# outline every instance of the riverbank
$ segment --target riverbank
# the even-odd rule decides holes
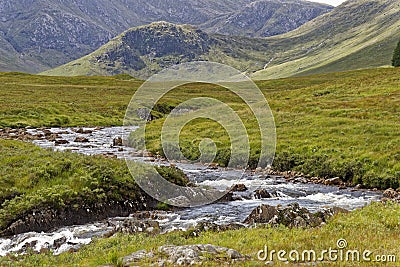
[[[95,156],[91,157],[70,152],[57,152],[37,147],[36,145],[18,141],[0,139],[0,182],[1,186],[0,197],[0,235],[5,236],[12,235],[29,231],[48,231],[63,226],[81,224],[118,216],[127,216],[131,213],[140,210],[152,210],[162,205],[143,192],[135,182],[135,177],[146,174],[146,168],[144,164],[138,163],[132,163],[136,176],[132,176],[124,161],[102,156]],[[188,183],[187,177],[177,168],[160,167],[161,173],[171,182],[181,185]]]
[[[257,253],[267,246],[269,250],[281,250],[290,251],[295,249],[300,251],[313,249],[318,252],[329,248],[336,249],[338,239],[344,239],[348,242],[346,249],[363,251],[368,250],[372,252],[371,259],[376,260],[377,255],[397,255],[397,263],[400,256],[400,250],[398,245],[400,225],[398,219],[400,215],[400,205],[392,203],[375,203],[365,208],[346,214],[338,214],[321,227],[310,229],[280,227],[231,230],[222,232],[204,232],[196,237],[190,237],[184,232],[175,232],[155,237],[151,234],[118,234],[110,238],[98,239],[74,253],[68,253],[54,256],[49,253],[24,255],[17,258],[12,256],[0,258],[0,265],[23,266],[122,266],[123,258],[135,252],[143,250],[154,255],[153,257],[145,257],[133,264],[140,266],[147,266],[163,260],[168,264],[165,253],[159,252],[159,247],[172,244],[177,246],[199,244],[210,244],[233,249],[246,256],[246,260],[233,262],[228,258],[210,256],[203,262],[203,266],[218,266],[229,263],[234,266],[265,266],[266,261],[257,260]],[[341,266],[345,264],[351,266],[371,266],[371,262],[346,262],[337,260],[333,262],[326,262],[320,264],[331,264],[328,266]],[[275,254],[274,266],[287,266],[287,263],[278,261]],[[390,266],[396,266],[394,262],[385,262]]]

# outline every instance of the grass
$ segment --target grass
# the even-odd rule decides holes
[[[258,82],[271,107],[275,118],[277,130],[277,151],[274,163],[274,169],[282,171],[295,170],[313,176],[329,178],[337,176],[348,182],[372,188],[398,188],[400,184],[400,141],[398,108],[400,99],[399,92],[400,80],[398,79],[399,69],[376,69],[370,70],[358,71]],[[231,106],[239,115],[247,128],[251,145],[250,167],[256,167],[259,155],[259,131],[253,115],[237,97],[223,89],[208,85],[188,85],[165,96],[165,103],[174,103],[194,97],[210,95]],[[224,129],[211,121],[203,120],[194,120],[185,126],[180,135],[180,146],[186,157],[192,160],[199,158],[198,145],[203,138],[212,138],[219,148],[215,161],[225,167],[230,159],[230,140]],[[163,154],[160,138],[160,131],[165,119],[159,119],[146,126],[146,144],[148,149],[155,153]],[[143,143],[135,132],[132,137],[133,143]]]
[[[0,89],[1,93],[0,122],[0,127],[19,127],[30,126],[34,127],[47,126],[92,126],[96,125],[103,126],[120,125],[127,105],[136,89],[141,83],[140,81],[133,79],[126,75],[119,75],[112,77],[95,77],[91,78],[81,77],[48,77],[18,73],[0,73]]]
[[[75,253],[71,254],[67,253],[59,256],[53,256],[49,254],[33,254],[21,257],[17,260],[10,258],[0,258],[1,266],[98,266],[108,264],[120,267],[120,258],[136,251],[144,249],[157,253],[157,247],[168,244],[176,245],[195,244],[212,244],[231,248],[251,257],[249,261],[233,264],[233,266],[265,266],[264,262],[257,260],[257,252],[266,246],[270,249],[291,251],[295,249],[300,251],[313,249],[318,253],[325,249],[337,249],[336,241],[342,238],[347,240],[348,244],[347,250],[371,250],[373,259],[378,255],[395,255],[398,263],[400,254],[398,243],[400,236],[400,205],[391,203],[384,204],[376,203],[367,207],[348,214],[342,214],[335,217],[322,227],[313,229],[290,229],[286,227],[246,229],[218,233],[212,232],[206,232],[195,238],[189,237],[183,232],[176,232],[155,237],[141,234],[135,235],[119,235],[106,239],[99,239]],[[384,266],[395,266],[397,263],[357,262],[326,262],[322,266]],[[221,262],[210,261],[203,266],[221,266]],[[285,263],[280,263],[275,257],[275,266],[289,266]],[[152,262],[146,261],[137,264],[141,266],[149,266]]]
[[[400,172],[399,104],[400,69],[387,68],[318,75],[256,82],[268,100],[275,118],[277,129],[277,151],[274,168],[281,171],[296,170],[312,176],[329,177],[339,176],[350,182],[376,188],[399,188]],[[41,126],[103,126],[121,125],[127,105],[141,82],[124,75],[112,77],[50,77],[29,75],[17,73],[5,73],[0,75],[1,104],[0,109],[0,127]],[[164,115],[180,103],[193,97],[214,97],[232,107],[246,124],[252,148],[250,164],[254,167],[258,159],[259,133],[252,115],[239,98],[226,90],[212,85],[202,84],[192,84],[175,89],[162,99],[153,113],[159,119],[149,124],[147,130],[148,146],[153,152],[162,154],[159,138]],[[198,145],[204,136],[215,140],[219,149],[216,160],[223,166],[229,159],[229,140],[223,129],[209,121],[196,120],[184,128],[180,138],[182,150],[187,157],[194,159],[199,156]]]
[[[275,116],[278,140],[275,168],[282,170],[299,170],[311,175],[335,176],[371,187],[399,187],[400,158],[399,107],[400,69],[389,68],[348,72],[257,82],[267,99]],[[17,260],[6,257],[0,259],[0,266],[95,266],[108,263],[118,265],[119,258],[140,249],[154,249],[163,244],[185,244],[208,243],[229,247],[252,256],[266,244],[271,248],[284,249],[322,249],[333,247],[339,237],[346,238],[351,248],[369,249],[376,254],[386,253],[399,255],[398,247],[400,207],[395,204],[375,204],[347,215],[339,215],[323,227],[315,229],[246,229],[221,233],[208,232],[197,238],[189,238],[183,233],[172,233],[155,238],[144,235],[118,235],[109,239],[100,239],[76,253],[55,257],[47,254],[23,256]],[[4,228],[16,219],[36,209],[50,208],[57,209],[121,199],[136,198],[137,188],[123,161],[56,152],[38,148],[30,144],[13,141],[0,140],[0,195],[2,203],[0,211],[0,226]],[[0,109],[0,127],[43,126],[72,126],[121,125],[127,104],[141,82],[126,76],[108,77],[50,77],[29,75],[17,73],[5,73],[0,75],[1,104]],[[158,119],[148,125],[147,137],[151,148],[160,153],[159,130],[166,114],[175,106],[187,99],[202,96],[215,97],[232,107],[245,122],[252,145],[252,159],[257,160],[257,142],[259,134],[251,114],[238,97],[217,86],[203,84],[190,84],[173,91],[162,99],[154,113]],[[181,135],[181,145],[186,155],[195,158],[198,154],[197,145],[203,137],[212,137],[223,152],[229,147],[229,141],[222,128],[203,120],[197,120],[186,126]],[[181,174],[171,170],[164,175],[182,183]],[[222,165],[229,157],[229,153],[220,152],[218,159]],[[253,260],[242,265],[257,266],[264,264]],[[137,176],[144,171],[138,166]],[[217,267],[219,262],[209,264]]]
[[[90,157],[73,153],[63,153],[39,148],[32,144],[15,141],[0,140],[0,188],[0,233],[14,222],[36,211],[42,211],[49,210],[58,212],[75,210],[77,213],[88,208],[96,212],[104,205],[123,203],[128,200],[135,206],[140,206],[146,197],[136,184],[135,179],[146,174],[146,167],[142,164],[131,164],[131,169],[136,176],[132,176],[123,160],[109,159],[99,156]],[[160,172],[168,181],[183,185],[188,182],[184,174],[176,169],[161,167]]]

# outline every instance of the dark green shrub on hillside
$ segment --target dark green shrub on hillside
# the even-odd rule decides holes
[[[393,58],[392,61],[392,65],[395,67],[400,67],[400,40],[394,52]]]

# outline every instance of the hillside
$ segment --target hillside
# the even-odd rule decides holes
[[[189,24],[196,25],[206,31],[227,34],[259,36],[267,36],[292,30],[306,22],[332,9],[330,6],[298,0],[287,0],[282,3],[278,0],[239,0],[218,1],[204,0],[167,0],[117,0],[113,1],[101,0],[88,1],[84,0],[65,1],[59,0],[52,1],[46,0],[19,0],[15,1],[3,0],[0,4],[0,40],[1,44],[0,71],[13,71],[38,72],[61,65],[70,61],[81,57],[97,49],[117,35],[130,28],[161,20],[181,24]],[[254,15],[254,9],[258,4],[268,8],[268,14],[261,12]]]
[[[177,25],[165,22],[157,22],[151,24],[130,29],[112,40],[94,52],[82,58],[43,73],[45,75],[67,76],[86,75],[112,75],[124,73],[140,78],[146,78],[166,67],[179,63],[200,60],[210,60],[225,63],[250,72],[260,69],[264,63],[264,41],[260,39],[253,39],[233,37],[210,35],[189,25]]]
[[[393,52],[400,36],[400,0],[385,1],[381,0],[355,0],[346,2],[329,13],[312,20],[296,30],[285,34],[266,38],[253,38],[208,34],[192,27],[161,22],[130,29],[90,55],[44,73],[48,75],[112,75],[120,73],[127,73],[136,77],[145,78],[165,67],[178,63],[196,60],[208,60],[227,64],[250,74],[253,79],[271,79],[301,75],[377,67],[390,65]],[[200,46],[191,52],[187,43],[197,42]]]
[[[271,61],[267,68],[254,74],[253,79],[266,79],[308,74],[376,67],[390,65],[394,49],[400,37],[400,0],[355,0],[345,2],[331,12],[311,21],[294,31],[280,36],[269,38],[265,40],[272,45],[275,53],[270,59]],[[275,49],[280,47],[286,47],[286,49]]]

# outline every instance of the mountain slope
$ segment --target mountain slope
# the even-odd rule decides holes
[[[340,71],[352,69],[375,67],[390,65],[392,55],[400,34],[400,0],[355,0],[348,1],[336,8],[331,12],[315,19],[307,23],[296,30],[280,36],[268,38],[267,41],[274,47],[288,47],[284,51],[276,49],[267,68],[254,74],[253,79],[266,79],[333,71]]]
[[[128,73],[136,77],[145,78],[167,66],[182,62],[197,60],[210,60],[230,65],[248,73],[255,79],[267,79],[326,72],[347,70],[382,66],[390,64],[394,49],[400,36],[400,0],[355,0],[347,2],[336,8],[331,12],[313,20],[294,31],[274,37],[254,39],[250,38],[207,34],[193,28],[166,23],[156,23],[146,26],[131,29],[100,49],[88,56],[44,73],[50,75],[110,75],[120,73]],[[203,49],[191,51],[185,48],[185,43],[191,40],[190,34],[179,34],[180,31],[191,32],[199,38],[195,41],[204,44]],[[170,45],[171,42],[173,49],[159,50]],[[176,53],[175,49],[180,49],[181,53]],[[126,36],[135,36],[127,39]]]
[[[126,73],[139,78],[145,78],[157,72],[166,67],[179,63],[200,60],[208,60],[222,62],[249,71],[255,71],[263,65],[263,50],[267,47],[263,47],[264,40],[260,39],[236,38],[232,37],[211,35],[187,25],[178,25],[165,22],[157,22],[151,24],[130,29],[112,40],[94,52],[82,58],[43,73],[47,75],[69,76],[76,75],[112,75]]]
[[[331,10],[330,6],[307,2],[300,0],[286,0],[282,3],[278,0],[141,0],[75,0],[71,1],[55,0],[0,0],[0,34],[11,47],[7,50],[8,57],[0,57],[0,71],[18,70],[32,72],[37,72],[60,65],[83,56],[95,50],[109,41],[113,37],[129,28],[163,20],[174,23],[196,25],[205,31],[239,35],[266,36],[273,34],[286,32],[295,28],[315,17]],[[276,15],[271,18],[267,16],[253,16],[254,3],[268,3],[269,12]],[[293,9],[285,6],[305,7],[303,12],[292,13]],[[239,29],[238,24],[244,23],[246,29]],[[281,19],[276,20],[277,14],[283,15]],[[8,58],[18,58],[18,61],[8,60]],[[276,23],[269,23],[273,18]]]
[[[282,0],[278,2],[271,0],[264,0],[262,1],[256,1],[248,4],[240,10],[231,15],[216,19],[200,26],[203,29],[210,33],[215,33],[229,35],[238,35],[250,37],[265,37],[277,35],[285,33],[295,29],[307,22],[331,10],[333,7],[324,4],[320,4],[313,2],[290,0]]]

